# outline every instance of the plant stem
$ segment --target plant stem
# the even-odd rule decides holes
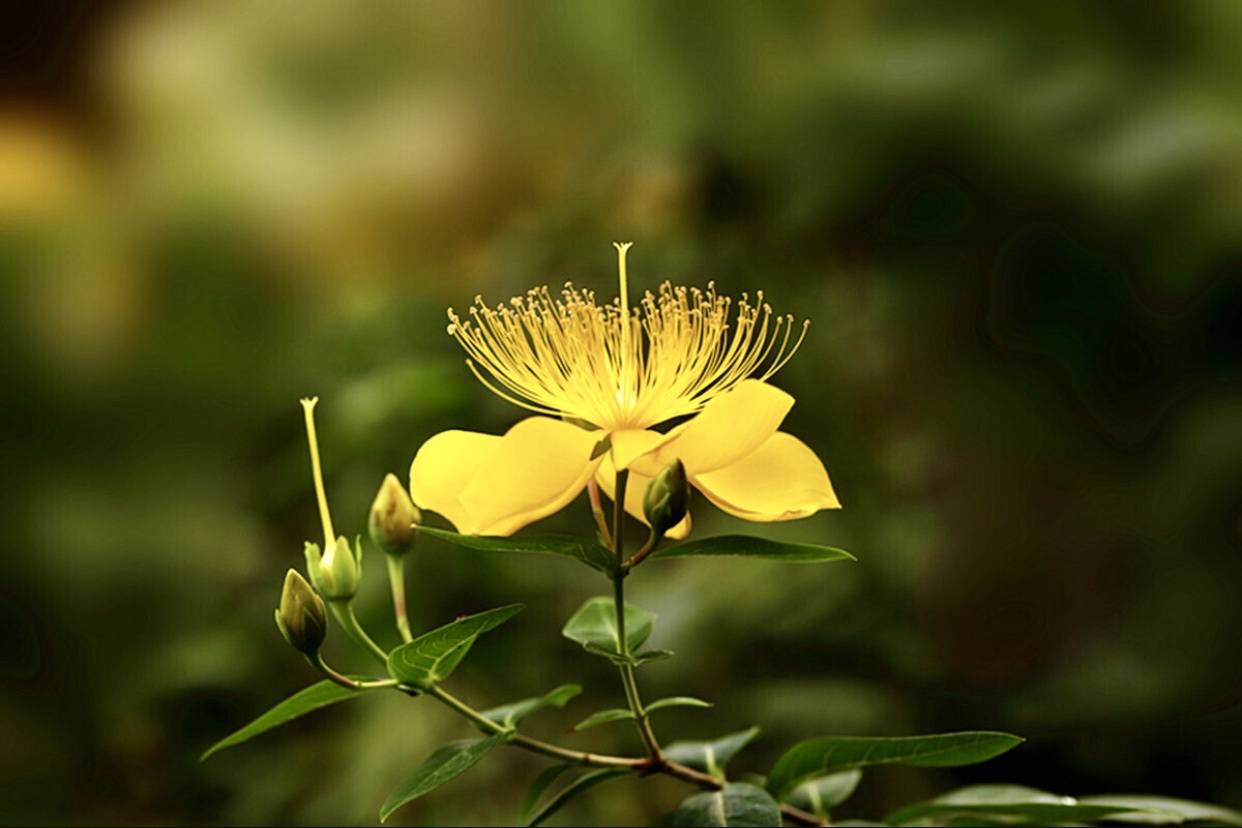
[[[624,549],[623,545],[625,512],[624,506],[629,472],[623,469],[616,474],[613,527],[614,550],[617,556],[618,568],[613,576],[614,586],[614,602],[618,642],[618,652],[623,656],[630,656],[625,623],[624,581],[630,571],[623,563]],[[647,712],[641,702],[632,664],[622,664],[618,666],[629,709],[634,715],[636,725],[650,757],[656,768],[665,762],[663,754],[651,726]]]
[[[676,762],[670,761],[662,756],[637,758],[570,750],[516,732],[515,728],[508,728],[488,718],[438,685],[433,685],[424,692],[470,720],[487,734],[509,733],[509,744],[553,758],[594,767],[626,768],[644,775],[658,773],[672,777],[707,790],[720,790],[726,783],[717,777]],[[815,815],[789,805],[781,805],[781,813],[788,821],[801,826],[823,826],[827,823]],[[397,688],[413,694],[413,690],[400,686]]]
[[[327,602],[333,613],[348,635],[357,643],[372,654],[379,662],[387,667],[388,653],[372,640],[362,627],[355,615],[351,601],[342,601],[332,600]]]
[[[338,672],[329,666],[324,660],[321,653],[317,652],[312,656],[307,654],[307,660],[326,677],[336,683],[354,690],[364,690],[394,687],[399,683],[394,679],[385,679],[370,681],[358,681],[350,678]]]
[[[601,539],[606,546],[612,548],[612,541],[601,499],[599,487],[593,478],[587,485],[592,512],[598,527]]]
[[[404,574],[404,555],[385,554],[387,564],[397,629],[405,643],[413,640],[408,618],[406,600]]]

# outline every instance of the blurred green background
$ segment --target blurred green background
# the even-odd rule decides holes
[[[614,296],[615,240],[629,240],[632,287],[715,281],[724,295],[762,289],[775,309],[813,320],[800,354],[773,380],[799,399],[786,424],[824,458],[845,509],[788,524],[749,527],[699,504],[700,534],[740,531],[849,548],[859,562],[812,567],[741,561],[653,561],[629,581],[631,600],[661,615],[653,642],[679,654],[640,671],[644,695],[700,695],[718,706],[656,720],[662,740],[712,738],[757,723],[764,731],[733,769],[760,773],[795,740],[829,734],[906,735],[956,729],[1009,729],[1029,741],[1000,760],[961,771],[874,770],[838,816],[870,817],[959,783],[1009,780],[1065,793],[1150,792],[1242,806],[1242,200],[1242,4],[1234,2],[380,3],[74,2],[6,11],[0,137],[0,313],[6,569],[0,588],[0,820],[10,824],[374,824],[386,793],[437,745],[473,731],[432,702],[382,694],[316,713],[199,764],[204,748],[316,678],[271,622],[284,574],[319,531],[298,398],[314,394],[336,528],[356,533],[385,472],[404,477],[420,442],[448,426],[500,432],[522,415],[478,386],[445,328],[445,309],[568,281]],[[451,685],[481,708],[580,680],[588,691],[566,709],[530,719],[533,732],[589,749],[639,750],[623,726],[562,734],[589,711],[622,701],[612,670],[558,635],[567,615],[608,583],[566,560],[470,553],[424,539],[409,572],[415,629],[516,600],[531,608],[479,642]],[[511,824],[541,758],[506,750],[392,818],[390,825]],[[598,788],[553,823],[640,824],[672,808],[686,789],[667,779]],[[394,641],[380,555],[370,552],[358,611],[386,645]],[[336,630],[326,652],[340,670],[369,667]],[[543,527],[590,533],[589,510],[580,502]]]

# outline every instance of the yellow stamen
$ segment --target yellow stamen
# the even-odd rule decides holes
[[[534,412],[583,420],[605,430],[640,429],[701,410],[704,405],[752,375],[763,381],[780,369],[802,343],[808,323],[804,323],[799,336],[791,341],[793,316],[774,316],[759,291],[752,306],[746,293],[736,304],[736,319],[731,331],[728,316],[734,303],[727,297],[718,297],[711,282],[705,291],[663,283],[656,294],[647,291],[632,312],[629,303],[626,266],[627,243],[617,243],[620,295],[616,302],[598,306],[593,292],[566,285],[557,299],[543,286],[491,309],[478,296],[465,321],[450,309],[448,330],[467,351],[469,367],[480,381],[497,395]]]
[[[304,409],[305,420],[312,463],[312,467],[320,514],[325,536],[325,544],[324,551],[326,555],[331,555],[335,545],[335,537],[330,517],[322,475],[313,411],[319,398],[301,398],[301,403]]]

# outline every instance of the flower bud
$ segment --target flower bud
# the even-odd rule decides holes
[[[669,464],[649,483],[644,495],[643,510],[655,536],[661,537],[680,522],[686,516],[689,506],[690,488],[681,459],[675,459]]]
[[[311,657],[318,651],[326,636],[327,626],[324,603],[304,578],[295,569],[290,569],[286,576],[281,596],[279,608],[275,611],[275,619],[278,627],[285,638],[294,648]]]
[[[321,556],[318,545],[308,542],[305,549],[308,571],[316,590],[328,601],[351,601],[357,593],[361,576],[361,548],[356,544],[356,550],[351,548],[344,536],[340,536],[332,546]]]
[[[385,478],[371,508],[368,524],[368,530],[371,540],[388,554],[401,555],[413,548],[415,527],[421,522],[421,515],[408,494],[395,475],[388,473]]]

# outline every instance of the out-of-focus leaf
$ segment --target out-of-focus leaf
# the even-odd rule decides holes
[[[1020,737],[1000,732],[975,731],[910,737],[823,737],[800,742],[779,758],[768,777],[767,788],[780,797],[795,784],[808,776],[835,770],[891,763],[937,767],[968,765],[988,760],[1007,751],[1023,741]]]
[[[348,688],[329,680],[325,680],[300,691],[279,703],[250,723],[216,743],[201,755],[200,761],[225,748],[241,743],[304,714],[337,702],[362,695],[367,691]]]
[[[586,601],[566,623],[562,631],[564,636],[599,654],[599,650],[620,655],[618,631],[614,602],[611,597],[594,597]],[[653,613],[628,603],[624,606],[625,634],[628,652],[633,652],[650,637],[656,617]]]
[[[727,785],[718,791],[706,791],[690,795],[682,801],[673,816],[673,825],[689,828],[702,828],[722,826],[768,826],[778,828],[782,825],[780,807],[765,790],[753,784],[742,782]]]
[[[566,535],[548,535],[521,538],[466,535],[425,526],[419,526],[418,531],[460,546],[481,551],[500,552],[515,552],[551,554],[572,558],[609,575],[617,570],[617,556],[599,543],[583,538]]]
[[[563,708],[567,702],[582,692],[582,686],[577,684],[567,684],[558,687],[543,696],[530,698],[493,708],[482,712],[483,716],[505,727],[514,727],[528,714],[542,708],[549,707]]]
[[[670,744],[664,748],[665,758],[723,779],[725,766],[737,753],[757,736],[760,731],[759,727],[752,727],[746,730],[727,735],[715,741],[683,741]]]
[[[581,767],[575,762],[565,762],[550,767],[541,772],[532,783],[524,799],[517,822],[525,823],[533,807],[539,799],[552,783],[567,771],[574,768]]]
[[[1042,826],[1088,824],[1106,818],[1119,818],[1132,812],[1145,811],[1153,816],[1171,818],[1172,822],[1182,822],[1178,814],[1152,809],[1133,808],[1127,805],[1085,804],[1071,797],[1061,796],[1025,786],[1006,784],[986,784],[960,788],[925,802],[903,808],[887,816],[884,821],[891,826],[941,824],[962,819],[998,822],[1008,825]]]
[[[790,805],[815,814],[827,819],[830,810],[843,802],[851,796],[862,778],[862,769],[853,769],[811,778],[795,786],[782,800]]]
[[[396,788],[381,807],[379,820],[384,821],[399,807],[445,784],[474,765],[504,740],[504,734],[499,734],[483,739],[457,741],[439,748]]]
[[[531,828],[540,824],[572,799],[589,789],[607,781],[625,776],[632,775],[633,771],[622,768],[602,768],[587,773],[575,780],[550,799],[539,811],[532,815],[526,825]]]
[[[673,545],[654,552],[652,558],[664,558],[688,556],[746,556],[778,561],[801,563],[824,562],[840,560],[856,560],[855,556],[841,549],[816,545],[774,541],[757,537],[738,535],[726,535]]]
[[[1134,812],[1125,814],[1125,821],[1146,824],[1172,824],[1184,821],[1198,821],[1228,825],[1242,825],[1242,812],[1214,804],[1154,795],[1130,794],[1111,794],[1078,797],[1078,804],[1085,806],[1092,805],[1124,807]]]
[[[502,624],[524,608],[523,604],[512,604],[465,617],[416,638],[412,641],[397,648],[389,654],[388,665],[391,675],[400,681],[424,690],[450,675],[468,651],[478,636]]]

